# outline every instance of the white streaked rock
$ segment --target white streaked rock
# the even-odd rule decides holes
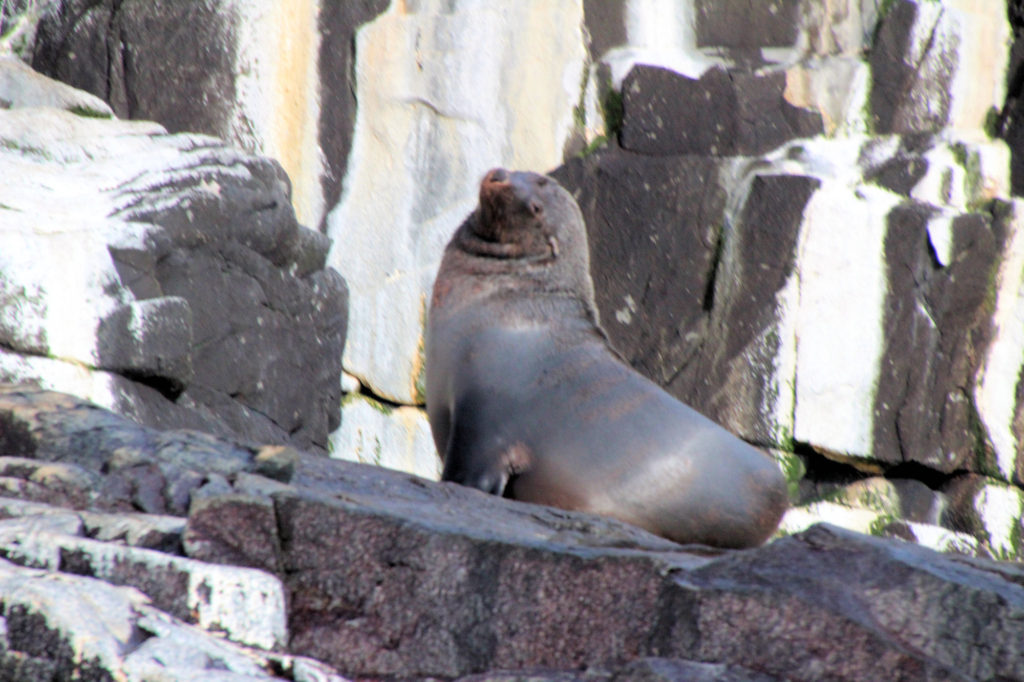
[[[497,165],[544,172],[558,165],[574,125],[573,110],[580,100],[585,55],[581,2],[442,2],[429,0],[415,5],[394,2],[388,11],[360,29],[357,36],[356,89],[359,104],[352,151],[342,201],[328,218],[328,235],[334,240],[328,263],[344,275],[350,287],[349,329],[343,366],[376,394],[391,401],[409,404],[423,401],[415,385],[423,367],[420,350],[428,296],[444,244],[475,204],[479,179],[488,169]]]
[[[432,480],[439,480],[441,472],[441,463],[437,454],[425,413],[421,409],[410,407],[390,407],[359,395],[350,395],[342,405],[342,425],[331,437],[331,457],[372,464],[407,472]]]
[[[92,574],[98,579],[132,585],[145,592],[147,580],[160,580],[154,576],[182,575],[186,576],[186,593],[178,597],[199,626],[208,630],[224,632],[234,641],[266,649],[285,647],[288,642],[284,590],[279,578],[255,569],[209,564],[152,550],[124,546],[44,531],[24,533],[19,524],[0,528],[0,545],[9,559],[39,567],[60,570],[64,552],[80,553],[88,561]]]
[[[318,226],[327,209],[321,185],[326,168],[319,145],[320,85],[319,61],[320,35],[317,20],[321,0],[252,0],[244,2],[231,2],[238,40],[234,71],[237,94],[234,115],[231,123],[232,137],[248,150],[275,158],[286,171],[292,184],[292,203],[300,224]]]
[[[794,437],[819,449],[844,455],[867,456],[872,452],[873,409],[878,364],[884,349],[882,323],[887,289],[884,249],[887,214],[900,198],[874,186],[851,187],[845,183],[825,181],[807,204],[802,229],[798,270],[800,293],[797,311]]]
[[[1024,530],[1021,523],[1024,516],[1024,492],[1015,487],[998,483],[985,483],[973,498],[973,507],[987,537],[989,547],[997,559],[1020,559],[1021,543]]]
[[[874,510],[850,507],[832,502],[822,501],[799,507],[792,508],[787,511],[780,524],[778,533],[784,535],[798,533],[818,523],[827,523],[865,534],[871,534],[873,526],[886,516]]]
[[[1019,450],[1017,438],[1012,429],[1016,411],[1016,389],[1024,358],[1024,202],[1014,199],[1012,217],[1007,222],[1008,231],[1005,248],[996,281],[995,308],[992,318],[994,333],[981,369],[974,394],[978,414],[992,443],[999,474],[1006,480],[1011,480]]]

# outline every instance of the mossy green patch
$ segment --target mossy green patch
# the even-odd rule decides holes
[[[806,467],[802,459],[797,455],[790,452],[786,452],[774,451],[772,454],[782,471],[787,483],[787,488],[790,500],[795,501],[799,499],[799,484],[806,474]]]
[[[421,331],[417,346],[417,359],[414,367],[413,394],[414,400],[417,405],[425,405],[426,401],[425,374],[426,367],[425,350],[425,337],[427,325],[427,308],[425,298],[421,299],[420,316],[420,327]]]
[[[386,416],[390,416],[394,412],[394,408],[373,398],[364,395],[363,398],[374,410]]]
[[[69,111],[74,114],[82,117],[104,119],[111,119],[112,115],[107,112],[80,105],[77,105],[70,108]]]
[[[968,394],[966,398],[968,402],[967,426],[973,440],[974,470],[979,473],[1000,480],[1005,480],[1004,475],[1000,472],[995,455],[994,448],[989,439],[985,428],[972,397]]]
[[[888,537],[887,529],[890,525],[902,521],[897,517],[890,514],[883,514],[870,523],[868,534],[877,537]]]
[[[588,144],[578,155],[582,158],[589,156],[598,150],[608,145],[608,138],[605,134],[597,137]]]
[[[991,138],[999,138],[1001,122],[1001,116],[999,110],[993,106],[986,113],[983,125],[984,132]]]
[[[601,101],[602,112],[605,122],[605,126],[606,134],[609,138],[618,136],[622,129],[624,117],[624,99],[622,93],[609,85],[603,95]]]
[[[53,160],[52,155],[45,149],[31,145],[23,144],[9,138],[5,139],[0,139],[0,147],[21,153],[25,155],[35,156],[47,160]]]

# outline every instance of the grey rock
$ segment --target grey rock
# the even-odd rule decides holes
[[[234,150],[217,140],[196,135],[171,135],[155,124],[85,118],[54,109],[0,109],[0,172],[15,179],[0,189],[5,230],[0,233],[0,303],[0,380],[38,381],[101,400],[105,406],[153,426],[187,428],[326,451],[328,433],[338,426],[340,358],[347,325],[347,288],[339,274],[324,267],[330,240],[298,224],[292,208],[290,182],[276,162]],[[61,230],[40,229],[39,210],[50,211]],[[45,178],[62,177],[66,187]]]
[[[824,132],[820,114],[792,106],[783,96],[786,85],[786,74],[781,71],[764,73],[729,72],[721,68],[710,69],[698,79],[692,79],[666,69],[637,65],[627,76],[622,86],[624,112],[620,139],[623,148],[645,154],[660,155],[699,154],[715,157],[742,154],[750,155],[764,153],[794,138],[809,137]]]
[[[122,306],[101,322],[99,330],[101,356],[99,368],[117,372],[137,381],[158,387],[165,393],[176,396],[183,392],[194,376],[192,364],[192,314],[190,305],[185,299],[174,297],[160,297],[135,302]]]
[[[133,588],[114,586],[95,578],[33,570],[0,560],[0,673],[6,681],[33,682],[43,679],[71,679],[143,681],[214,680],[230,681],[282,679],[281,674],[294,681],[343,682],[341,676],[323,664],[287,654],[269,653],[235,643],[183,622],[151,606],[143,595]]]
[[[930,237],[928,226],[934,209],[918,204],[909,204],[891,212],[885,244],[889,295],[884,323],[885,345],[874,409],[874,457],[893,464],[911,460],[946,473],[959,469],[980,470],[986,463],[977,460],[979,434],[971,430],[973,399],[962,387],[968,385],[978,368],[976,358],[983,357],[991,332],[986,301],[991,272],[997,265],[997,255],[1001,250],[1000,233],[987,214],[966,214],[952,220],[952,255],[944,265]]]
[[[801,0],[778,0],[771,2],[753,4],[740,0],[699,0],[695,3],[696,29],[696,39],[698,47],[718,47],[747,52],[759,50],[765,47],[790,47],[796,42],[801,26]]]
[[[100,98],[62,83],[56,83],[38,73],[13,55],[0,56],[0,108],[45,107],[53,107],[89,116],[104,117],[112,117],[113,113],[110,107]]]
[[[879,133],[937,132],[949,121],[951,105],[951,86],[958,64],[958,38],[944,31],[940,22],[942,8],[908,0],[899,0],[880,21],[869,58],[872,71],[872,85],[870,105],[874,130]]]
[[[84,511],[79,513],[84,525],[85,535],[104,542],[119,542],[132,546],[174,554],[182,554],[182,534],[185,528],[185,519],[173,516],[129,513],[109,514]]]
[[[274,504],[269,498],[238,494],[228,494],[201,498],[194,502],[190,511],[183,539],[185,553],[191,558],[207,562],[256,568],[275,573],[281,573],[283,569]]]
[[[51,570],[97,578],[109,583],[134,587],[151,599],[155,606],[184,621],[225,632],[234,641],[266,649],[283,646],[287,639],[284,597],[280,581],[271,575],[247,568],[228,568],[173,556],[151,550],[113,544],[40,530],[28,536],[20,536],[13,533],[0,535],[1,551],[8,560],[24,565],[45,567]]]

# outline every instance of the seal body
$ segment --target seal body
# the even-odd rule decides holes
[[[679,401],[625,363],[611,349],[599,325],[591,281],[584,223],[574,199],[553,180],[541,175],[495,169],[481,183],[480,204],[457,231],[445,252],[432,295],[426,342],[427,409],[434,440],[445,462],[442,478],[515,499],[601,514],[634,524],[675,541],[726,547],[747,547],[761,544],[775,529],[787,505],[786,483],[777,465],[765,455]]]

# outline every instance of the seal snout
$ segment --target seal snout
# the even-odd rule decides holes
[[[481,182],[480,191],[480,198],[482,203],[492,203],[505,191],[510,187],[511,174],[503,168],[496,168],[491,170],[486,174]]]
[[[503,185],[508,183],[510,176],[508,171],[502,168],[494,168],[486,174],[482,182],[482,188],[491,186],[492,185]]]

